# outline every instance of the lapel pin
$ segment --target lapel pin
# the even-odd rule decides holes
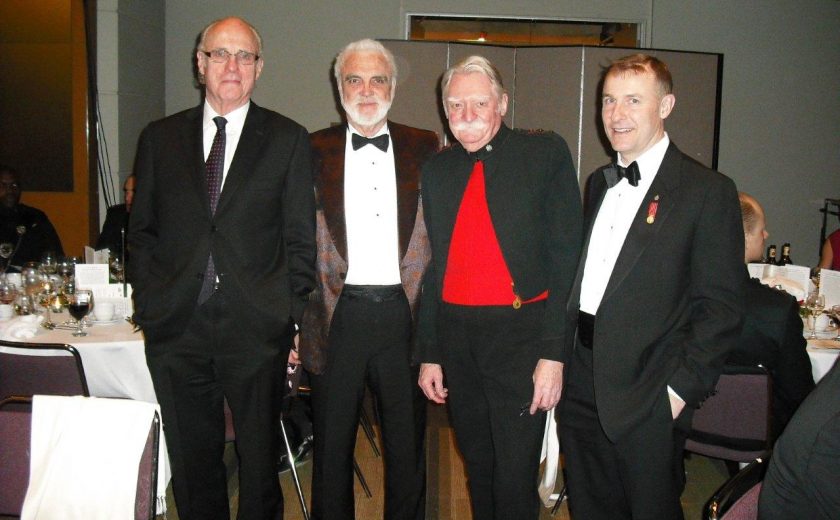
[[[647,224],[653,224],[655,220],[656,214],[658,209],[659,199],[659,194],[655,195],[653,202],[652,200],[648,207],[647,216],[646,220]]]

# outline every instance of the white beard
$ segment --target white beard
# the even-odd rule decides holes
[[[374,126],[386,118],[391,106],[391,100],[387,101],[377,96],[372,96],[377,104],[377,109],[373,115],[365,116],[359,111],[357,103],[362,96],[358,96],[350,102],[346,102],[342,96],[341,102],[342,106],[346,112],[348,119],[352,122],[364,127]],[[371,98],[361,98],[367,101]]]

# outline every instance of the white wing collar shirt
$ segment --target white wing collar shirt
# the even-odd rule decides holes
[[[639,184],[635,187],[631,186],[626,178],[622,178],[616,185],[607,190],[594,223],[588,248],[581,288],[580,303],[580,310],[589,314],[596,315],[614,267],[632,223],[659,169],[670,142],[667,133],[662,139],[636,159],[640,174]],[[624,163],[620,153],[618,153],[618,164],[625,167],[630,165]]]
[[[222,190],[236,149],[241,136],[248,110],[251,101],[223,116],[227,121],[225,129],[226,142],[224,160],[224,167],[221,188]],[[206,162],[209,155],[212,144],[217,131],[217,127],[213,119],[220,115],[205,100],[203,115],[203,142],[204,158]]]
[[[401,283],[399,268],[399,249],[395,163],[393,143],[390,139],[388,149],[384,152],[372,144],[365,145],[354,151],[352,144],[353,127],[348,124],[346,139],[344,192],[348,258],[348,270],[345,283],[355,285],[393,285]],[[386,123],[374,137],[390,133]]]

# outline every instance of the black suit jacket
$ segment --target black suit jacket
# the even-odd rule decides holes
[[[109,248],[110,254],[119,258],[122,254],[122,230],[125,229],[125,238],[127,242],[127,238],[129,217],[125,204],[118,204],[108,208],[105,221],[95,247],[98,250]]]
[[[671,386],[690,407],[697,407],[713,390],[727,355],[736,342],[741,325],[743,253],[744,245],[739,203],[734,183],[728,178],[701,165],[682,153],[671,142],[658,172],[633,221],[613,270],[595,319],[593,342],[595,397],[600,421],[608,438],[614,440],[649,417],[655,406],[667,406],[667,385]],[[568,358],[574,345],[582,279],[592,227],[607,189],[603,167],[594,172],[589,180],[586,222],[586,236],[573,291],[569,301],[566,345]],[[653,223],[647,223],[649,203],[659,202]]]
[[[476,159],[483,159],[488,209],[503,256],[514,283],[514,292],[524,301],[549,290],[541,331],[540,358],[563,361],[564,308],[573,279],[581,242],[582,214],[579,189],[571,156],[564,140],[552,131],[531,133],[511,130],[503,124],[486,148],[469,154],[458,142],[430,159],[423,167],[422,192],[424,216],[432,248],[432,258],[423,285],[419,334],[423,362],[442,363],[437,338],[437,319],[452,234],[461,202]]]
[[[780,433],[800,404],[814,387],[812,368],[806,349],[807,343],[803,335],[803,324],[796,299],[784,292],[770,288],[751,278],[744,269],[745,290],[744,295],[744,321],[739,340],[727,359],[727,364],[740,365],[763,365],[771,374],[773,386],[772,422],[775,436]]]
[[[326,366],[328,339],[332,317],[342,291],[348,267],[348,261],[344,195],[346,136],[346,125],[338,125],[313,133],[311,137],[315,177],[317,237],[318,250],[317,261],[317,290],[313,293],[305,313],[300,339],[301,358],[306,370],[320,375]],[[424,161],[438,149],[439,143],[436,133],[402,125],[389,121],[388,128],[393,147],[397,193],[399,251],[401,281],[412,312],[412,317],[416,319],[422,278],[430,257],[429,245],[420,202],[420,168]],[[412,360],[416,361],[416,355],[412,355]]]
[[[237,302],[228,310],[259,337],[269,340],[283,338],[291,321],[300,321],[307,296],[314,287],[315,229],[309,136],[304,128],[286,117],[251,103],[214,215],[209,210],[202,133],[203,105],[149,124],[140,137],[135,167],[137,186],[130,219],[131,277],[134,289],[135,321],[143,327],[147,340],[154,341],[178,334],[195,308],[209,255],[212,251],[215,268],[229,301]]]

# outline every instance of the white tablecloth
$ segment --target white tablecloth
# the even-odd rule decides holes
[[[125,398],[153,403],[158,403],[146,362],[143,333],[133,331],[133,326],[123,320],[117,320],[113,323],[101,324],[95,323],[85,331],[89,334],[83,337],[72,336],[72,330],[60,329],[48,330],[38,327],[35,337],[23,340],[6,339],[13,341],[25,341],[41,343],[56,343],[72,345],[80,352],[91,396],[100,397]],[[171,477],[168,457],[166,449],[165,437],[161,435],[159,458],[158,495],[157,513],[165,511],[165,491]],[[17,322],[18,318],[10,320],[0,321],[0,338],[8,327]],[[53,314],[53,322],[61,323],[70,317],[67,313]]]
[[[827,339],[808,340],[807,350],[812,366],[812,372],[815,382],[818,382],[832,367],[837,360],[840,353],[840,343]]]

